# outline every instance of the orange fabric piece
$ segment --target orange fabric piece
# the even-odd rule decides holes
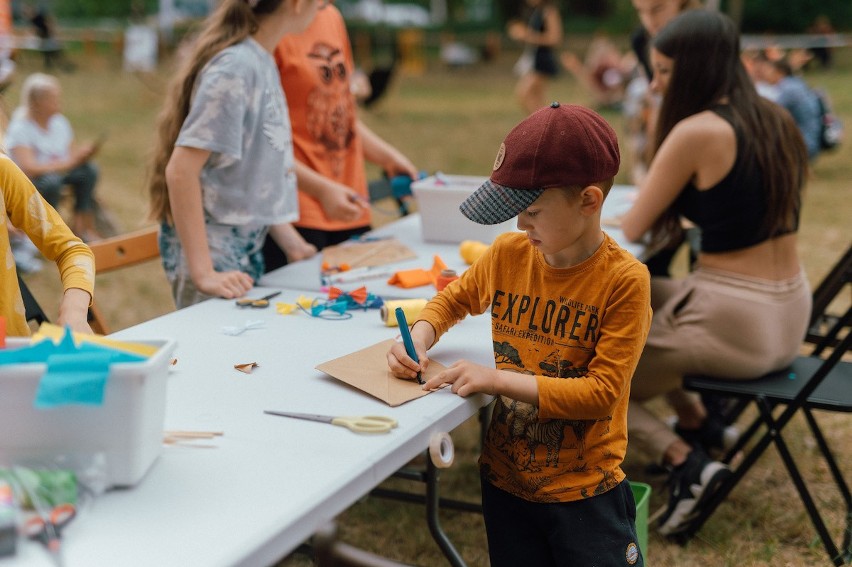
[[[433,284],[437,289],[438,283],[438,279],[441,275],[441,272],[447,268],[447,266],[441,258],[437,254],[433,258],[433,265],[430,271],[431,280]]]
[[[350,292],[349,291],[349,295],[357,304],[363,304],[367,301],[368,293],[366,287],[362,286]]]
[[[389,284],[408,289],[408,288],[417,287],[428,285],[434,281],[431,276],[431,273],[419,268],[415,269],[405,270],[396,272],[387,282]]]
[[[400,271],[396,272],[387,282],[390,285],[395,285],[404,288],[409,288],[422,286],[431,284],[437,288],[437,283],[442,271],[448,268],[440,256],[436,255],[433,258],[433,264],[431,270],[419,269],[421,268]]]

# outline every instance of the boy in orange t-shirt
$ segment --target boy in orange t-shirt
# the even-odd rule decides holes
[[[300,218],[294,225],[305,240],[319,249],[341,242],[370,229],[370,208],[364,159],[381,166],[390,176],[402,174],[416,178],[417,170],[407,158],[364,125],[358,118],[356,104],[349,86],[354,67],[349,39],[343,19],[336,7],[329,5],[319,11],[309,28],[301,34],[286,36],[278,45],[275,55],[288,105],[292,128],[298,187]],[[287,258],[268,238],[264,250],[267,272],[287,263]]]

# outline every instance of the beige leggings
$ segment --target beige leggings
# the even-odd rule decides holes
[[[735,379],[748,379],[787,366],[798,353],[805,335],[811,311],[811,291],[803,270],[797,277],[782,281],[769,281],[712,270],[698,268],[683,279],[652,278],[652,305],[654,312],[650,333],[631,384],[628,424],[630,446],[639,449],[661,463],[665,450],[679,438],[665,423],[644,407],[643,402],[664,394],[675,409],[687,411],[694,406],[696,397],[682,389],[682,376],[695,373]]]

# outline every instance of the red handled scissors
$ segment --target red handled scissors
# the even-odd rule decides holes
[[[41,542],[56,559],[57,564],[61,564],[60,551],[60,538],[62,529],[76,516],[76,509],[74,505],[65,503],[57,506],[44,515],[33,516],[24,523],[23,531],[27,538]]]

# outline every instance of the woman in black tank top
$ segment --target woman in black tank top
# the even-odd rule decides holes
[[[670,498],[657,527],[665,535],[676,535],[688,529],[690,521],[726,475],[732,474],[726,464],[712,460],[706,451],[722,447],[733,437],[720,418],[681,388],[685,374],[704,374],[744,380],[786,367],[797,355],[807,328],[811,304],[810,288],[799,263],[796,241],[801,196],[808,170],[807,149],[792,117],[758,95],[741,63],[738,31],[729,17],[714,11],[691,10],[677,16],[653,38],[651,59],[654,75],[651,88],[663,95],[653,146],[656,151],[635,203],[622,221],[624,236],[635,241],[648,235],[652,250],[680,237],[684,217],[701,229],[700,251],[693,271],[683,279],[652,278],[653,321],[646,345],[633,377],[628,424],[630,447],[639,447],[670,469]],[[678,424],[673,432],[643,403],[663,395],[677,413]]]

